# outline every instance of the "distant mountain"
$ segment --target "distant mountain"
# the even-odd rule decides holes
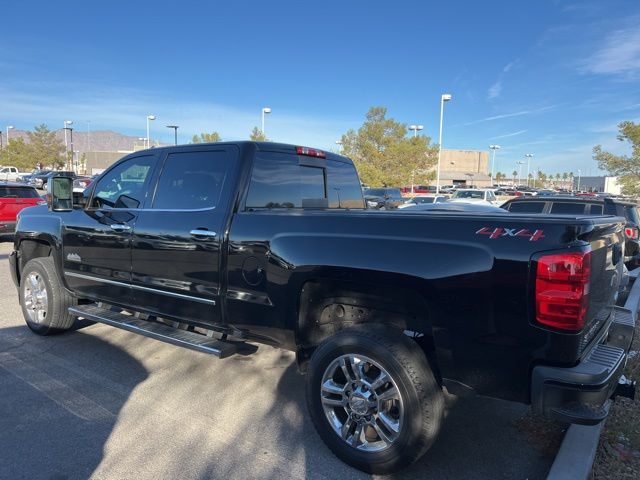
[[[79,153],[79,156],[88,151],[118,151],[127,152],[142,148],[144,142],[137,137],[124,135],[120,133],[108,130],[86,132],[73,129],[73,149]],[[19,130],[11,130],[9,133],[9,139],[22,138],[28,143],[27,131]],[[64,143],[64,130],[60,129],[55,131],[57,137]],[[67,142],[71,150],[69,132],[67,132]],[[3,133],[3,143],[6,143],[6,129]],[[166,144],[157,142],[153,142],[154,145],[162,146]]]

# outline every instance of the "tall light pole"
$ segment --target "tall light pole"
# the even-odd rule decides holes
[[[337,146],[338,144],[339,153],[342,153],[343,143],[341,140],[336,140],[335,142]]]
[[[9,145],[9,131],[15,128],[14,127],[13,125],[12,125],[10,125],[6,127],[6,138],[7,148]]]
[[[522,164],[523,166],[525,162],[523,161],[518,161],[517,164],[519,166],[518,169],[518,185],[521,185],[521,178]]]
[[[271,112],[271,108],[269,107],[264,107],[263,109],[262,107],[261,122],[261,131],[264,136],[266,136],[265,131],[265,115],[272,113]]]
[[[496,150],[498,150],[502,147],[499,145],[490,145],[489,147],[493,152],[492,157],[491,178],[492,182],[494,182],[495,174],[495,160]]]
[[[71,157],[69,157],[69,153],[68,148],[66,148],[67,160],[67,162],[70,162],[70,166],[73,171],[73,164],[74,166],[73,157],[74,153],[73,146],[73,128],[71,127],[66,126],[64,127],[65,135],[65,139],[66,137],[66,132],[69,131],[70,133],[71,155]],[[64,123],[67,124],[67,122]]]
[[[177,145],[177,129],[180,127],[177,125],[168,125],[165,127],[172,129],[174,129],[174,145]]]
[[[409,128],[409,130],[414,132],[414,138],[418,137],[417,136],[417,132],[423,130],[423,125],[410,125]]]
[[[67,128],[74,123],[70,120],[65,120],[63,123],[64,136],[65,146],[65,151],[67,151],[68,151],[68,145]],[[67,156],[68,156],[68,152],[67,152]]]
[[[147,115],[146,119],[147,119],[146,125],[147,129],[146,142],[146,148],[149,148],[151,140],[150,135],[150,121],[152,121],[156,120],[156,116],[154,115]]]
[[[578,179],[576,192],[580,192],[581,175],[581,171],[582,170],[578,169]]]
[[[443,115],[444,103],[452,99],[452,94],[442,94],[441,97],[440,122],[439,139],[439,146],[438,157],[437,170],[436,189],[436,193],[439,194],[440,182],[440,170],[442,147],[442,141],[443,119]]]
[[[3,149],[3,133],[4,132],[0,131],[0,150]]]
[[[527,160],[527,187],[529,187],[529,182],[530,166],[530,162],[534,155],[530,153],[525,154],[525,156]]]

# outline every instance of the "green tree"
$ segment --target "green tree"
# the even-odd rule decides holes
[[[515,184],[517,179],[518,173],[515,169],[512,174],[513,178],[513,183]]]
[[[264,133],[258,127],[254,127],[251,133],[250,134],[250,140],[255,141],[269,141],[269,140]]]
[[[428,183],[436,177],[433,167],[436,165],[438,148],[430,143],[430,138],[426,136],[407,137],[407,125],[386,117],[387,109],[383,107],[371,107],[367,113],[364,123],[357,131],[349,130],[342,137],[342,153],[353,160],[358,170],[361,180],[368,186],[404,186],[414,184]]]
[[[631,148],[631,155],[617,155],[603,150],[600,144],[593,148],[593,157],[597,162],[599,168],[606,171],[612,175],[618,176],[623,194],[636,196],[640,194],[640,125],[630,121],[625,121],[618,124],[619,132],[617,139],[622,142],[628,142]]]
[[[55,168],[61,168],[65,166],[65,147],[62,141],[57,139],[54,132],[50,131],[46,125],[42,124],[35,127],[35,131],[27,133],[28,140],[29,164],[33,166],[39,162],[46,166],[51,166]]]
[[[65,164],[65,148],[63,143],[55,137],[55,133],[49,130],[46,125],[43,124],[36,127],[33,132],[28,132],[26,142],[22,139],[11,139],[8,145],[0,153],[0,164],[15,166],[20,169],[27,170],[33,169],[37,163],[41,163],[47,167],[62,168]]]
[[[0,165],[17,167],[20,171],[26,171],[34,168],[34,164],[31,163],[29,147],[22,138],[17,138],[15,139],[10,139],[9,143],[0,151]]]
[[[203,143],[220,142],[221,138],[218,132],[214,131],[210,133],[203,132],[198,135],[193,135],[191,142],[193,144],[199,143]]]

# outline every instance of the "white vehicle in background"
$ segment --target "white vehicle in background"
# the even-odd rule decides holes
[[[4,167],[0,167],[0,181],[15,182],[19,181],[23,175],[27,175],[27,173],[19,171],[17,167],[9,166]]]
[[[464,203],[485,204],[497,206],[498,204],[497,198],[493,189],[458,189],[451,197],[450,202],[459,203]]]
[[[448,199],[448,197],[441,195],[420,195],[409,199],[403,204],[398,206],[399,210],[400,209],[415,205],[429,204],[446,202]]]

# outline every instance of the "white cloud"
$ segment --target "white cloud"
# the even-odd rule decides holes
[[[612,75],[620,76],[629,79],[637,79],[640,75],[640,30],[637,26],[640,18],[636,17],[633,22],[633,26],[613,31],[604,41],[604,45],[583,63],[583,70],[588,73]]]
[[[508,72],[514,67],[516,62],[515,61],[511,61],[513,62],[510,62],[503,67],[503,73],[507,73]]]
[[[499,80],[493,84],[488,90],[488,92],[487,96],[489,100],[499,97],[502,90],[502,84],[501,80]]]
[[[89,119],[93,129],[110,129],[133,135],[146,136],[146,116],[153,113],[159,119],[151,124],[156,138],[171,143],[173,133],[163,126],[170,124],[180,125],[178,133],[183,141],[200,132],[218,131],[224,140],[247,139],[252,128],[261,124],[260,108],[242,108],[206,101],[199,102],[187,101],[158,92],[147,92],[125,89],[113,89],[92,85],[69,85],[64,88],[52,88],[56,93],[45,93],[36,85],[30,85],[18,90],[0,86],[0,111],[7,122],[14,123],[22,128],[28,128],[44,122],[54,129],[61,128],[65,119],[73,119],[80,129]],[[335,140],[349,128],[357,126],[357,121],[352,122],[322,114],[307,116],[289,111],[279,110],[276,105],[271,105],[273,113],[267,117],[265,129],[268,137],[274,141],[296,143],[328,149],[336,149]],[[25,92],[26,87],[30,93]]]
[[[536,109],[528,110],[524,110],[510,113],[491,116],[469,122],[463,123],[454,126],[468,126],[486,122],[509,118],[543,113],[554,109],[557,105],[552,105],[550,106],[543,107]]]
[[[497,136],[488,138],[491,140],[506,138],[517,136],[527,132],[529,130],[523,129],[525,130],[521,130],[510,133]]]

